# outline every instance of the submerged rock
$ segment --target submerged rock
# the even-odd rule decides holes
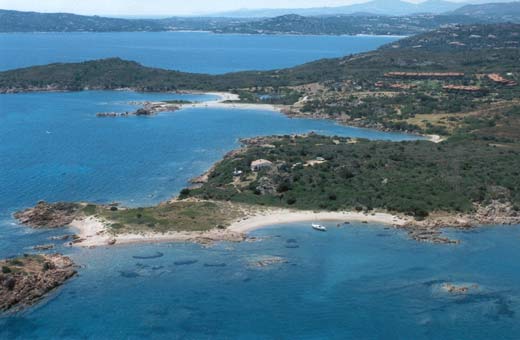
[[[34,250],[41,251],[53,249],[56,246],[53,244],[48,244],[44,245],[38,245],[33,247]]]
[[[288,263],[288,261],[284,258],[276,256],[263,256],[263,257],[250,261],[249,264],[252,267],[262,268],[272,266],[277,264],[281,264]]]
[[[140,276],[137,272],[133,271],[120,271],[120,275],[123,277],[128,278],[136,278]]]
[[[136,255],[132,257],[135,259],[144,259],[144,260],[148,259],[152,259],[159,258],[164,256],[164,254],[160,252],[157,252],[156,254],[145,256],[140,256]]]
[[[225,267],[228,265],[225,263],[204,263],[204,267]]]
[[[178,266],[183,265],[190,265],[194,264],[198,262],[198,260],[179,260],[181,261],[176,261],[175,260],[174,265]]]
[[[425,229],[420,228],[416,229],[409,230],[408,235],[413,239],[420,242],[425,242],[437,244],[460,244],[460,240],[454,240],[447,237],[443,236],[441,230],[429,228]]]
[[[289,244],[284,247],[290,249],[295,249],[299,248],[299,245],[295,244]]]

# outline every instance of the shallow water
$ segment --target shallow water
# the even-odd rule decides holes
[[[517,244],[520,234],[520,227],[483,228],[470,233],[458,232],[452,234],[464,242],[459,246],[428,245],[408,240],[404,233],[379,226],[353,223],[340,229],[328,223],[329,233],[318,233],[305,224],[278,226],[253,233],[262,240],[257,242],[236,244],[223,243],[209,248],[188,244],[169,244],[130,246],[92,250],[75,248],[72,255],[83,266],[78,276],[38,307],[18,315],[0,319],[0,337],[43,338],[173,338],[194,339],[223,338],[257,339],[274,338],[312,339],[488,339],[492,337],[513,340],[520,331],[520,274],[516,260],[520,254]],[[450,296],[439,290],[442,282],[462,282],[477,283],[480,288],[474,293],[461,296]],[[256,261],[275,256],[286,262],[265,267],[255,266]],[[299,248],[288,248],[286,244],[297,244]],[[134,256],[154,258],[135,260]],[[158,251],[165,256],[154,257]]]
[[[41,93],[0,95],[0,197],[0,257],[21,253],[31,245],[45,242],[46,232],[34,232],[14,225],[10,215],[17,210],[34,205],[38,200],[61,201],[121,202],[130,206],[156,204],[173,196],[187,185],[188,180],[201,174],[229,151],[238,147],[240,138],[262,135],[300,133],[315,131],[323,134],[394,140],[415,139],[417,136],[384,133],[372,130],[343,127],[329,121],[302,119],[290,119],[277,112],[255,110],[191,108],[171,113],[162,113],[153,117],[97,118],[96,112],[136,110],[127,103],[134,101],[177,99],[181,98],[194,101],[213,98],[202,95],[150,94],[116,91],[93,91],[72,93]]]
[[[217,34],[199,32],[123,32],[121,33],[20,33],[0,34],[0,70],[59,62],[75,62],[94,59],[118,57],[139,62],[149,66],[192,72],[216,74],[244,70],[266,70],[293,66],[323,58],[332,58],[372,50],[383,44],[395,41],[396,37],[316,36]]]
[[[328,223],[329,233],[316,233],[306,224],[276,226],[253,233],[262,241],[237,244],[221,243],[207,249],[194,244],[159,244],[90,249],[72,249],[59,246],[56,250],[72,256],[81,267],[77,276],[35,307],[18,314],[0,317],[0,338],[43,339],[63,338],[124,339],[144,338],[185,339],[233,338],[356,339],[516,339],[520,333],[519,227],[484,228],[467,232],[450,232],[450,236],[464,241],[458,246],[423,244],[408,240],[405,234],[382,226],[354,224],[340,228]],[[50,243],[49,237],[73,232],[69,230],[33,230],[16,225],[10,215],[16,210],[33,205],[40,199],[103,202],[120,201],[127,205],[150,205],[169,198],[239,143],[237,139],[259,135],[318,132],[323,134],[394,140],[417,139],[413,136],[342,127],[328,121],[291,119],[272,111],[194,108],[152,117],[96,118],[96,112],[132,110],[131,101],[176,99],[203,100],[211,97],[107,91],[94,92],[1,95],[0,105],[0,258],[30,252],[33,245]],[[343,52],[342,37],[254,37],[168,34],[54,34],[0,35],[0,69],[54,61],[73,61],[115,55],[157,66],[201,72],[218,73],[245,68],[274,68]],[[464,296],[448,296],[439,289],[442,282],[465,282],[479,284],[477,292]],[[284,262],[260,268],[254,263],[277,256]],[[178,40],[191,38],[194,47],[184,46]],[[211,36],[222,49],[206,43]],[[164,46],[169,38],[178,42]]]

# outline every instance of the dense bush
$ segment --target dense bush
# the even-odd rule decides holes
[[[383,142],[359,141],[353,144],[342,138],[334,137],[311,136],[306,138],[281,137],[266,141],[277,148],[250,146],[245,154],[238,157],[227,158],[217,166],[208,183],[201,188],[192,191],[189,195],[207,198],[279,206],[292,206],[303,209],[325,209],[329,210],[352,209],[369,210],[379,208],[407,213],[421,218],[436,210],[463,212],[471,211],[474,203],[481,203],[500,198],[520,205],[520,150],[514,147],[501,149],[472,138],[458,138],[439,144],[424,141],[404,142]],[[265,158],[279,165],[271,170],[263,170],[255,177],[250,177],[249,164],[251,159]],[[245,170],[243,178],[246,182],[252,178],[257,178],[238,190],[233,184],[232,172],[235,168]],[[273,180],[277,190],[262,194],[256,189],[262,176]],[[326,162],[312,166],[297,166],[319,157],[326,158]]]

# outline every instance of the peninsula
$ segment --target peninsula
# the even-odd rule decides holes
[[[191,74],[143,67],[136,63],[113,59],[72,64],[54,64],[4,72],[0,72],[0,90],[4,93],[30,91],[108,89],[129,88],[142,91],[228,91],[233,93],[214,102],[188,105],[276,105],[286,115],[333,119],[345,124],[381,129],[441,135],[436,141],[390,142],[360,140],[315,135],[259,137],[243,141],[244,148],[231,152],[199,179],[196,186],[182,190],[178,198],[154,207],[137,208],[81,203],[40,204],[35,208],[16,214],[22,223],[38,227],[73,225],[80,228],[77,244],[92,245],[161,240],[186,240],[202,242],[245,239],[244,231],[266,224],[318,218],[346,222],[350,220],[383,222],[407,229],[411,237],[418,240],[447,243],[453,242],[441,236],[440,228],[448,226],[463,228],[485,224],[520,224],[520,134],[520,86],[520,24],[497,24],[450,27],[401,40],[372,52],[336,59],[327,59],[288,69],[262,72],[243,72],[220,75]]]
[[[195,74],[145,67],[134,62],[117,59],[109,59],[67,64],[54,64],[0,72],[0,93],[40,91],[69,91],[126,89],[161,92],[176,91],[232,92],[240,97],[240,103],[282,105],[282,112],[291,116],[332,119],[344,124],[378,129],[450,136],[456,128],[465,127],[469,129],[475,124],[493,124],[494,117],[502,115],[518,106],[520,74],[520,24],[493,24],[449,27],[403,39],[374,51],[340,58],[320,60],[292,68],[270,71],[250,71],[217,75]]]
[[[116,205],[97,205],[85,203],[39,203],[36,207],[14,214],[21,222],[33,227],[56,227],[68,225],[76,227],[80,232],[71,245],[94,246],[144,242],[187,241],[206,243],[217,241],[242,241],[247,239],[246,233],[257,228],[277,224],[321,220],[342,223],[354,221],[382,223],[406,230],[413,240],[440,243],[457,243],[442,235],[442,227],[469,228],[485,224],[520,224],[519,178],[517,174],[520,164],[520,149],[513,145],[498,147],[474,138],[470,140],[453,137],[437,145],[428,141],[401,142],[375,142],[336,137],[313,135],[263,137],[243,140],[244,148],[231,152],[204,175],[198,178],[195,186],[182,190],[179,197],[153,207],[139,208],[127,208]]]

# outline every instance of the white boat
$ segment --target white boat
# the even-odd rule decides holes
[[[322,231],[323,232],[327,231],[327,228],[325,226],[318,224],[314,224],[313,222],[312,227],[312,228],[318,231]]]

